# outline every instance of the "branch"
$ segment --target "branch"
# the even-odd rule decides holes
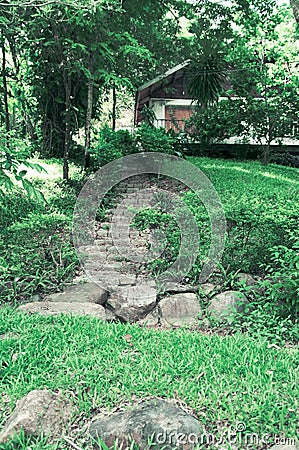
[[[71,7],[82,10],[88,10],[92,8],[96,8],[99,4],[103,6],[103,4],[102,0],[94,1],[89,5],[85,5],[85,7],[83,3],[74,3],[66,1],[53,0],[49,0],[45,2],[40,2],[32,1],[17,3],[10,3],[12,2],[6,3],[0,2],[0,6],[3,7],[35,7],[37,8],[46,6],[50,5],[65,6]],[[120,5],[120,9],[122,6],[122,0],[119,1]],[[112,4],[111,8],[107,7],[105,9],[114,9]]]

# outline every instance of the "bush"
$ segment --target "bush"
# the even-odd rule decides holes
[[[9,195],[1,196],[0,207],[0,230],[4,230],[20,219],[27,217],[31,213],[36,212],[43,208],[42,204],[36,202],[23,192],[19,189],[16,188],[10,191]]]
[[[279,245],[270,250],[270,262],[266,268],[267,279],[262,284],[267,298],[272,300],[273,304],[277,305],[283,315],[293,314],[291,316],[297,316],[299,311],[299,239],[293,234],[291,234],[291,242],[289,246]]]
[[[147,152],[158,152],[172,154],[176,154],[177,139],[175,135],[169,132],[166,132],[164,128],[156,128],[146,123],[142,123],[141,126],[136,129],[135,134],[136,142],[138,147],[140,151]]]
[[[295,155],[293,155],[289,153],[288,152],[284,153],[275,152],[271,157],[271,162],[277,164],[290,167],[299,168],[299,157]]]
[[[106,126],[101,129],[100,133],[100,137],[98,142],[91,150],[91,165],[92,169],[97,169],[110,162],[121,157],[134,153],[137,151],[135,142],[134,138],[129,131],[125,130],[114,131],[107,126]]]
[[[55,290],[65,280],[72,276],[75,268],[78,263],[76,255],[71,243],[71,235],[70,220],[63,215],[53,214],[32,214],[20,223],[13,224],[0,237],[0,270],[2,274],[2,279],[0,285],[0,301],[12,301],[28,299],[33,293]]]
[[[245,332],[252,336],[263,336],[270,342],[274,344],[283,345],[287,342],[299,343],[299,331],[298,322],[291,316],[287,316],[283,317],[279,309],[274,307],[272,302],[265,297],[262,299],[256,299],[250,302],[246,307],[245,311],[241,313],[235,313],[233,320],[230,326],[232,330],[237,331]]]
[[[268,205],[266,201],[258,200],[255,197],[251,198],[247,195],[243,195],[233,201],[226,204],[225,208],[227,224],[227,238],[225,251],[223,259],[224,266],[229,266],[231,270],[238,270],[240,267],[244,272],[261,273],[261,263],[269,260],[271,248],[276,245],[287,242],[286,230],[291,222],[291,208],[288,212],[280,210],[276,206],[276,212]],[[289,215],[289,223],[287,219]]]
[[[107,126],[103,127],[100,132],[100,137],[98,142],[91,150],[91,169],[96,170],[106,164],[124,156],[139,152],[158,152],[178,155],[179,156],[183,156],[178,150],[180,143],[175,133],[167,132],[162,128],[156,128],[146,123],[142,123],[142,125],[135,130],[134,134],[132,134],[126,130],[113,131],[112,129]]]

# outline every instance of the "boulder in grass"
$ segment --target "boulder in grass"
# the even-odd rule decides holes
[[[199,301],[195,293],[182,293],[169,296],[162,299],[159,304],[160,315],[163,323],[165,322],[171,325],[176,326],[189,325],[195,322],[201,313],[201,309]]]
[[[129,448],[132,441],[135,442],[140,450],[148,449],[151,443],[156,450],[160,449],[171,450],[169,449],[187,450],[195,449],[200,440],[203,433],[203,428],[198,419],[169,401],[158,399],[153,399],[149,400],[145,400],[123,412],[97,418],[91,423],[89,431],[93,444],[93,448],[99,449],[99,442],[104,442],[109,448],[113,448],[114,444],[117,440],[119,448]]]
[[[138,285],[140,286],[135,286],[120,288],[116,291],[110,294],[110,296],[107,302],[107,306],[112,310],[116,317],[125,322],[135,322],[147,316],[154,308],[156,304],[156,290],[150,286],[146,285]]]
[[[229,321],[232,317],[235,311],[240,312],[244,311],[246,303],[247,303],[247,299],[245,295],[237,291],[227,291],[217,295],[212,298],[208,308],[210,315],[213,319],[218,319],[222,321],[228,320]]]
[[[25,436],[37,436],[41,434],[49,436],[50,440],[61,438],[62,433],[65,426],[69,421],[74,411],[72,404],[60,395],[52,393],[46,390],[33,390],[28,394],[17,402],[15,410],[5,424],[0,434],[0,443],[5,443],[23,430]]]
[[[97,283],[87,282],[88,283],[76,284],[70,285],[66,287],[64,292],[51,294],[44,299],[50,302],[84,303],[88,302],[103,305],[106,301],[108,297],[108,292],[104,289],[96,284]]]
[[[40,302],[34,302],[23,304],[18,309],[27,313],[32,314],[37,313],[41,315],[57,315],[61,314],[76,315],[86,315],[95,317],[101,320],[107,320],[107,315],[104,307],[100,305],[90,303],[64,302],[51,302],[44,301]],[[109,321],[111,317],[111,313],[109,319]]]

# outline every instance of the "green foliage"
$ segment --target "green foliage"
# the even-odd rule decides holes
[[[6,195],[1,197],[0,202],[0,230],[4,230],[10,226],[14,223],[19,221],[27,217],[31,213],[36,212],[42,208],[41,205],[37,205],[36,202],[19,189],[14,188]]]
[[[234,200],[234,202],[226,205],[226,213],[228,237],[223,261],[225,266],[229,266],[232,270],[236,270],[241,266],[243,271],[247,271],[255,273],[259,271],[260,263],[268,260],[271,247],[282,242],[287,242],[286,234],[289,224],[288,220],[292,221],[292,214],[296,212],[296,208],[291,203],[289,211],[280,210],[279,212],[270,207],[269,203],[269,199],[259,199],[253,196],[250,197],[245,194]],[[270,194],[270,192],[265,189],[264,194]]]
[[[159,152],[163,153],[174,154],[176,148],[177,138],[172,134],[166,132],[164,128],[156,128],[147,123],[142,123],[135,131],[136,142],[139,150],[147,152]]]
[[[67,281],[73,277],[78,263],[71,239],[71,232],[72,216],[77,194],[82,186],[82,174],[80,182],[79,175],[73,170],[74,181],[70,184],[56,180],[43,180],[44,174],[33,170],[31,174],[35,173],[37,178],[33,178],[32,185],[34,189],[41,189],[47,202],[39,202],[34,198],[29,198],[20,188],[7,191],[6,196],[0,197],[0,270],[1,274],[0,289],[0,303],[27,300],[34,294],[42,295],[48,292],[55,291]],[[47,164],[47,170],[55,175],[55,171],[60,171],[57,164]]]
[[[282,314],[289,315],[290,313],[294,317],[298,316],[299,308],[299,243],[298,236],[292,233],[289,246],[279,245],[270,249],[270,256],[269,263],[266,268],[266,278],[262,285],[265,291],[266,297],[281,310]]]
[[[200,168],[210,179],[218,192],[224,208],[227,222],[227,232],[225,248],[222,260],[222,264],[228,273],[239,271],[253,273],[264,276],[266,272],[265,267],[271,258],[271,268],[275,266],[271,257],[273,247],[281,245],[289,248],[290,242],[288,230],[296,231],[299,219],[298,206],[299,179],[295,169],[284,169],[273,165],[264,170],[258,162],[233,162],[225,160],[215,160],[207,158],[190,158],[191,162]],[[162,208],[160,213],[152,210],[146,210],[136,216],[135,223],[140,229],[147,229],[151,230],[160,227],[166,236],[168,244],[162,258],[152,263],[151,268],[157,273],[164,271],[178,254],[180,243],[180,232],[175,222],[175,218],[164,214]],[[208,215],[202,203],[195,193],[188,192],[181,197],[190,210],[198,225],[200,242],[200,251],[193,269],[188,275],[189,280],[195,281],[199,273],[210,244],[210,224]]]
[[[142,109],[140,114],[143,121],[147,123],[152,126],[154,125],[155,120],[157,120],[156,115],[153,109],[149,107],[146,106],[148,105],[144,105]]]
[[[5,191],[11,190],[16,182],[18,181],[31,198],[34,198],[39,201],[44,201],[43,195],[38,190],[34,188],[32,183],[26,178],[28,168],[41,172],[46,171],[41,165],[28,161],[30,154],[30,149],[27,142],[22,139],[15,137],[14,133],[10,133],[2,132],[0,135],[0,196],[4,194]]]
[[[161,209],[155,209],[147,208],[140,211],[134,218],[132,226],[142,231],[146,231],[154,232],[157,228],[164,233],[167,242],[167,246],[161,257],[149,262],[148,268],[152,273],[156,275],[166,270],[168,266],[176,260],[180,245],[180,232],[175,217],[171,214],[165,212]]]
[[[299,156],[293,155],[287,152],[283,153],[276,152],[272,154],[270,159],[272,163],[275,163],[284,166],[298,168],[299,170]]]
[[[225,81],[226,75],[224,60],[224,56],[219,48],[222,43],[221,42],[213,43],[209,40],[201,41],[201,45],[197,54],[192,60],[188,69],[188,79],[187,90],[193,100],[204,108],[209,105],[213,105],[217,102]]]
[[[198,107],[186,123],[186,130],[190,138],[203,146],[221,142],[225,139],[237,136],[243,136],[245,130],[241,120],[241,116],[240,112],[243,105],[242,100],[227,100],[220,100],[217,105],[209,106],[202,108]]]
[[[298,321],[294,320],[294,316],[282,314],[280,308],[270,300],[269,301],[266,293],[263,298],[255,299],[251,299],[250,303],[245,306],[245,310],[241,313],[235,313],[230,324],[230,328],[235,332],[244,332],[254,337],[260,336],[264,337],[272,344],[277,344],[282,346],[288,343],[299,343],[299,328]]]
[[[110,409],[120,404],[149,396],[171,398],[175,395],[193,409],[210,432],[217,432],[218,421],[232,426],[241,421],[246,424],[246,432],[262,435],[267,431],[271,437],[286,434],[289,438],[297,436],[297,412],[295,407],[298,388],[298,348],[277,348],[261,337],[252,338],[245,334],[237,333],[232,336],[212,335],[182,330],[145,329],[141,327],[125,324],[105,323],[94,318],[62,315],[58,317],[47,317],[24,314],[4,307],[0,309],[0,353],[3,375],[0,379],[0,389],[10,399],[10,403],[1,402],[1,422],[5,421],[16,401],[34,389],[60,390],[70,394],[78,407],[78,417],[89,417],[94,410]],[[124,339],[126,333],[132,335],[130,344]],[[61,441],[59,448],[63,450],[65,443]],[[99,373],[105,373],[106,377],[99,377]],[[82,439],[86,443],[86,433]]]
[[[163,128],[155,128],[146,123],[142,123],[132,135],[128,130],[113,131],[109,126],[104,126],[99,133],[99,139],[97,145],[91,149],[91,157],[92,161],[91,166],[93,170],[98,168],[121,157],[138,152],[157,152],[173,154],[178,154],[176,149],[178,141],[177,137],[171,133],[167,133]]]
[[[169,2],[164,3],[148,0],[141,3],[133,0],[124,5],[114,0],[96,3],[83,1],[64,3],[58,2],[29,4],[17,0],[13,5],[0,5],[0,40],[8,55],[6,68],[2,74],[3,80],[8,79],[10,89],[1,90],[1,100],[5,95],[9,104],[6,112],[1,101],[0,116],[9,118],[13,110],[14,119],[29,136],[31,141],[41,152],[44,157],[55,156],[68,158],[72,147],[71,137],[81,128],[85,127],[87,135],[91,127],[91,118],[98,117],[101,104],[112,88],[128,90],[132,95],[137,86],[153,75],[156,69],[170,65],[180,52],[178,46],[173,46],[173,39],[178,38],[179,30],[175,17],[169,15],[169,10],[174,6]],[[177,11],[181,11],[181,0],[176,2]]]
[[[7,301],[25,300],[35,293],[56,290],[58,286],[72,274],[77,263],[76,255],[70,241],[71,225],[70,221],[65,215],[57,214],[31,213],[20,222],[15,222],[0,234],[0,268],[2,275],[0,286],[0,300]]]
[[[219,142],[231,137],[237,137],[237,143],[253,141],[259,145],[264,164],[268,164],[271,151],[270,145],[274,143],[281,144],[283,139],[291,136],[296,139],[298,132],[293,125],[297,122],[298,112],[298,78],[295,66],[292,61],[296,61],[298,49],[293,18],[288,7],[277,7],[274,1],[266,2],[241,2],[235,1],[230,6],[205,2],[200,6],[192,24],[191,54],[189,90],[192,96],[201,106],[189,123],[189,133],[193,139],[205,145]],[[217,102],[219,96],[226,97],[225,101]],[[206,107],[213,104],[213,108]]]
[[[93,168],[98,168],[116,159],[133,153],[137,151],[136,148],[134,139],[130,132],[126,130],[113,131],[112,129],[106,126],[100,130],[99,139],[97,145],[91,149],[92,165]]]

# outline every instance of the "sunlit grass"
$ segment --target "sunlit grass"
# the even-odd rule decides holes
[[[26,166],[20,166],[20,170],[26,170],[27,172],[26,177],[31,180],[56,181],[62,180],[62,162],[59,160],[46,160],[38,158],[33,158],[28,161],[31,163],[40,165],[44,170],[41,172],[35,169]],[[79,173],[81,169],[73,163],[69,163],[70,173],[70,177],[71,177]]]
[[[29,316],[4,308],[0,312],[0,352],[2,364],[0,385],[6,404],[1,399],[2,423],[13,408],[17,399],[34,389],[60,389],[65,392],[72,391],[79,409],[88,417],[92,407],[109,409],[121,402],[148,396],[178,397],[194,408],[203,423],[212,430],[218,420],[232,425],[241,421],[245,423],[247,432],[282,434],[293,438],[296,434],[296,412],[298,404],[298,350],[271,346],[262,338],[254,339],[242,334],[231,336],[208,335],[182,330],[168,331],[147,329],[136,326],[120,324],[109,324],[90,318],[63,316],[55,317]],[[132,336],[129,344],[124,338],[128,333]]]

